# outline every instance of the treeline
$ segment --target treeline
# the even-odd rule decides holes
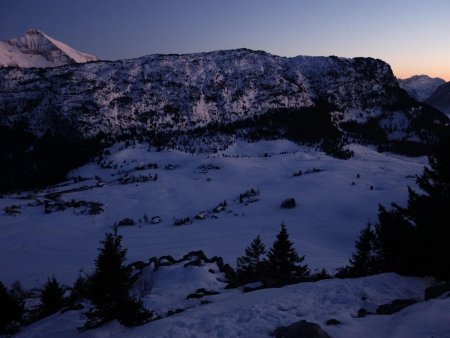
[[[339,127],[350,136],[364,144],[372,144],[376,145],[379,151],[388,151],[409,156],[418,156],[430,154],[439,141],[447,135],[449,128],[449,120],[444,114],[432,107],[416,101],[412,98],[404,91],[400,89],[396,89],[395,95],[399,98],[396,102],[382,108],[388,112],[392,112],[391,121],[394,122],[395,116],[394,111],[405,111],[409,120],[409,124],[405,131],[412,136],[416,135],[421,141],[401,139],[389,139],[388,135],[395,131],[388,123],[389,117],[384,114],[376,117],[370,117],[364,122],[350,121],[340,122]]]
[[[229,287],[245,286],[245,291],[271,287],[279,287],[284,285],[298,283],[308,281],[315,281],[332,277],[324,270],[316,274],[311,274],[307,264],[304,263],[305,256],[300,256],[294,247],[294,243],[290,240],[286,225],[282,222],[280,230],[271,248],[267,250],[260,236],[256,237],[245,250],[245,254],[237,259],[237,268],[235,272],[227,276],[229,280]],[[252,287],[252,283],[258,283]]]
[[[326,153],[332,156],[343,159],[347,159],[352,156],[352,152],[342,148],[348,142],[345,136],[333,120],[331,113],[336,110],[336,106],[324,101],[316,101],[314,105],[310,107],[298,108],[288,108],[276,109],[269,112],[229,123],[211,123],[204,127],[194,129],[193,131],[187,132],[194,138],[200,138],[204,136],[219,135],[233,135],[251,142],[262,140],[274,140],[284,138],[288,139],[297,143],[312,146],[317,146]],[[172,138],[162,134],[154,135],[153,133],[151,140],[164,141]]]
[[[90,159],[98,154],[106,146],[102,141],[103,137],[100,135],[95,138],[85,140],[68,137],[60,134],[56,135],[47,133],[41,137],[37,137],[19,126],[12,127],[0,126],[0,193],[9,192],[18,189],[30,189],[41,188],[59,182],[65,178],[69,171],[84,164]]]
[[[450,133],[448,133],[429,157],[430,166],[425,168],[422,174],[416,180],[420,192],[408,188],[408,202],[405,208],[392,203],[391,209],[379,206],[378,221],[375,225],[368,224],[362,231],[356,244],[356,251],[350,260],[349,265],[341,269],[338,274],[339,277],[355,277],[376,274],[383,272],[395,272],[406,275],[423,276],[432,276],[440,280],[450,280],[449,242],[450,237]]]

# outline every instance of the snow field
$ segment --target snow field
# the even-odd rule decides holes
[[[128,250],[128,261],[145,260],[152,256],[170,255],[179,258],[189,251],[202,249],[209,256],[222,256],[225,262],[234,265],[236,257],[242,255],[245,247],[259,234],[268,248],[272,244],[283,220],[299,253],[306,256],[305,262],[314,270],[325,268],[332,272],[336,268],[345,264],[352,253],[357,235],[368,220],[375,222],[379,203],[388,206],[392,201],[404,205],[407,195],[407,185],[414,185],[414,175],[420,173],[427,161],[423,158],[414,159],[378,153],[368,148],[354,145],[355,157],[347,161],[335,159],[309,148],[300,147],[287,141],[249,143],[238,143],[222,153],[214,155],[192,155],[175,151],[149,152],[147,146],[141,145],[120,150],[118,145],[111,149],[111,155],[104,159],[119,165],[116,169],[103,169],[95,164],[87,164],[70,174],[90,178],[73,186],[94,186],[87,190],[63,194],[59,198],[67,201],[72,199],[101,202],[105,211],[95,216],[75,214],[73,209],[44,214],[43,207],[27,206],[34,201],[25,193],[20,196],[6,196],[0,200],[0,209],[13,204],[21,206],[21,214],[14,216],[0,215],[1,279],[7,285],[18,279],[27,287],[41,286],[52,273],[64,283],[72,283],[82,268],[86,273],[92,270],[99,243],[114,224],[126,217],[136,220],[136,226],[121,227],[119,231],[124,237],[123,244]],[[123,185],[114,180],[122,176],[119,171],[128,171],[140,164],[157,163],[158,169],[138,171],[131,174],[158,173],[158,181]],[[246,205],[239,203],[239,195],[252,188],[259,189],[259,201]],[[206,211],[209,218],[181,226],[173,226],[174,218],[189,217],[193,219],[200,211]],[[289,210],[280,208],[280,202],[289,197],[295,198],[298,207]],[[214,214],[210,211],[225,199],[228,205],[226,212]],[[161,216],[161,224],[138,223],[145,217]],[[72,185],[50,189],[36,193],[41,198],[48,192],[70,190]],[[293,177],[294,172],[311,170],[314,167],[325,171]],[[199,167],[204,164],[213,164],[221,168],[202,173]],[[105,184],[95,188],[94,175],[101,176]],[[176,166],[175,170],[163,169],[168,163]],[[262,157],[267,152],[272,157]]]

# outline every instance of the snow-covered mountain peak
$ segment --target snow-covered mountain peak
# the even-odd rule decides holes
[[[77,51],[65,44],[52,38],[41,31],[37,29],[29,29],[25,36],[0,42],[0,66],[12,66],[28,68],[31,67],[54,67],[72,63],[82,63],[97,60],[95,56]]]
[[[406,79],[398,79],[399,84],[401,88],[407,91],[410,96],[414,97],[418,101],[422,102],[428,99],[440,85],[444,84],[446,81],[438,77],[434,78],[430,77],[427,75],[416,75]]]

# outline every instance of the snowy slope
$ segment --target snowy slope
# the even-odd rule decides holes
[[[155,321],[139,327],[128,329],[114,321],[100,328],[80,334],[75,329],[83,324],[82,311],[72,311],[61,314],[57,313],[24,329],[17,337],[138,337],[179,338],[190,337],[212,338],[219,337],[239,337],[254,338],[273,337],[273,332],[277,327],[289,325],[300,320],[306,320],[317,323],[333,338],[358,338],[362,337],[381,338],[421,338],[425,337],[446,338],[450,336],[450,327],[447,316],[450,309],[450,298],[444,298],[427,301],[423,301],[424,288],[433,284],[432,280],[399,276],[395,274],[383,274],[376,276],[343,280],[326,280],[314,283],[304,283],[281,288],[256,291],[249,293],[228,293],[225,289],[223,294],[208,297],[210,303],[190,308],[178,314]],[[363,318],[357,318],[358,309],[364,308],[371,312],[375,312],[377,306],[399,299],[416,299],[418,303],[392,315],[369,315]],[[330,319],[340,320],[341,324],[336,326],[326,326],[325,322]],[[182,280],[178,280],[178,289],[186,288]]]
[[[268,246],[273,242],[281,222],[285,222],[300,253],[306,254],[306,260],[313,270],[324,267],[331,271],[347,262],[359,232],[366,222],[376,219],[378,204],[388,205],[392,201],[405,205],[407,194],[407,185],[414,186],[414,175],[420,173],[426,161],[423,157],[414,159],[378,153],[368,148],[354,145],[355,157],[346,161],[335,159],[313,149],[301,147],[291,142],[281,140],[248,144],[239,142],[220,153],[194,155],[177,151],[148,151],[148,146],[140,145],[120,150],[119,144],[111,149],[111,155],[106,156],[101,167],[96,163],[87,164],[70,174],[87,178],[74,184],[71,179],[59,187],[46,189],[37,193],[6,196],[0,200],[0,210],[12,205],[20,205],[20,213],[14,216],[0,214],[0,267],[3,281],[8,285],[18,278],[27,287],[40,285],[53,273],[63,282],[70,283],[77,277],[79,269],[91,271],[99,242],[112,225],[127,217],[135,220],[138,225],[120,228],[128,254],[129,261],[146,260],[152,256],[172,255],[179,258],[189,251],[203,249],[208,256],[222,256],[225,261],[234,265],[236,257],[241,255],[245,247],[259,234]],[[90,215],[81,207],[56,211],[57,207],[48,207],[50,213],[45,213],[44,200],[52,204],[55,199],[60,201],[83,200],[103,203],[104,212],[98,215]],[[247,205],[239,202],[239,195],[252,188],[260,191],[259,201]],[[174,218],[193,217],[204,210],[209,217],[184,226],[174,226]],[[281,201],[293,196],[299,206],[289,210],[280,208]],[[214,216],[210,211],[225,199],[228,204],[227,210]],[[131,183],[133,176],[137,179],[158,174],[158,180]],[[145,214],[149,219],[159,215],[163,221],[158,224],[144,224]],[[157,163],[158,169],[145,169],[148,163]],[[96,176],[101,177],[104,184],[97,186]],[[164,169],[169,164],[173,164],[174,170]],[[60,195],[46,195],[62,190]],[[305,174],[295,177],[300,170]],[[315,173],[314,168],[324,170]]]
[[[40,68],[45,67],[54,67],[74,63],[83,63],[96,60],[96,57],[88,54],[77,51],[63,43],[52,38],[37,29],[30,29],[24,37],[4,41],[0,41],[0,67],[36,67]]]
[[[405,206],[408,185],[414,187],[415,175],[420,173],[428,161],[424,158],[411,158],[375,151],[369,147],[350,145],[356,156],[346,161],[331,158],[319,151],[284,140],[250,143],[236,142],[225,150],[214,154],[193,154],[170,150],[157,151],[146,144],[117,144],[109,148],[102,159],[74,170],[67,181],[40,191],[5,195],[0,200],[0,261],[1,281],[8,285],[18,279],[26,288],[39,287],[53,274],[63,283],[70,285],[78,275],[92,272],[99,243],[114,224],[127,217],[135,220],[136,225],[119,227],[127,253],[128,262],[138,261],[148,262],[150,257],[168,255],[178,259],[190,251],[203,250],[208,257],[219,256],[232,265],[256,235],[260,235],[267,247],[271,246],[282,222],[286,223],[292,241],[313,272],[326,268],[330,272],[345,264],[353,251],[355,238],[368,220],[375,221],[379,202],[387,206],[391,201]],[[340,280],[336,279],[244,293],[237,289],[225,289],[224,276],[213,263],[187,267],[184,261],[152,271],[152,264],[145,268],[139,278],[150,278],[153,286],[150,292],[142,295],[145,306],[157,312],[161,319],[137,328],[127,329],[114,322],[81,334],[75,329],[85,322],[81,314],[88,309],[58,313],[33,324],[18,333],[19,337],[183,337],[270,337],[275,328],[304,319],[318,323],[333,337],[449,337],[450,329],[446,315],[450,309],[450,300],[445,298],[423,302],[424,289],[436,282],[430,279],[410,278],[389,274],[357,279]],[[398,298],[412,298],[420,302],[391,316],[370,315],[364,318],[356,318],[360,307],[373,313],[379,305],[388,303]],[[89,208],[75,203],[82,200],[102,203],[103,212],[95,216],[87,212]],[[187,299],[187,295],[201,288],[219,292],[199,299]],[[238,195],[252,188],[260,192],[255,199],[240,203]],[[295,197],[297,207],[289,210],[280,208],[280,202],[289,197]],[[174,226],[174,218],[190,217],[192,221],[182,226]],[[325,322],[332,318],[342,321],[340,326],[326,326]],[[214,214],[213,209],[226,199],[227,208]],[[144,220],[161,217],[161,223],[153,224]],[[206,219],[194,219],[201,211],[206,215]],[[170,316],[169,312],[178,309],[184,312]],[[7,214],[13,204],[18,213]],[[60,208],[64,201],[73,205]]]
[[[436,78],[432,78],[426,75],[416,75],[406,79],[398,79],[398,82],[401,88],[406,90],[410,96],[414,97],[418,101],[422,102],[428,99],[439,86],[445,83],[445,80],[437,77]]]

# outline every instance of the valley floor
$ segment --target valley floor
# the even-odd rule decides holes
[[[360,230],[368,221],[375,222],[379,203],[388,206],[392,201],[404,206],[406,202],[408,185],[415,186],[415,175],[421,173],[427,162],[425,158],[411,158],[377,152],[366,147],[352,145],[355,155],[351,160],[339,160],[314,150],[281,140],[272,142],[238,143],[220,153],[193,155],[176,151],[148,151],[147,145],[137,145],[125,148],[117,144],[103,162],[112,168],[103,168],[92,162],[72,172],[71,177],[81,176],[84,180],[74,183],[71,179],[64,184],[35,193],[24,193],[5,196],[0,199],[0,210],[13,205],[18,206],[18,213],[12,215],[0,214],[0,268],[3,282],[8,285],[18,279],[26,287],[40,286],[53,274],[64,283],[72,283],[82,269],[87,272],[92,270],[99,243],[114,224],[125,218],[132,218],[137,225],[120,227],[130,262],[168,254],[178,258],[192,250],[203,250],[207,256],[222,256],[226,262],[234,266],[236,257],[242,255],[246,246],[259,234],[269,248],[284,221],[299,254],[307,256],[305,262],[314,270],[325,268],[330,271],[347,263]],[[54,201],[68,202],[72,201],[102,202],[104,211],[97,215],[89,215],[85,207],[70,207],[58,212]],[[156,173],[157,181],[119,184],[122,177],[153,177]],[[293,209],[283,209],[279,206],[284,199],[294,197],[298,205]],[[260,194],[240,203],[239,196],[252,188]],[[174,226],[174,219],[193,218],[192,223],[180,226]],[[225,200],[227,209],[219,213],[213,213],[212,209]],[[158,169],[134,170],[156,162]],[[161,223],[151,224],[150,219],[156,216],[161,217]],[[193,219],[203,211],[206,219],[201,220]],[[95,175],[103,181],[97,185]],[[302,176],[292,176],[301,170]],[[48,214],[43,203],[48,203]]]
[[[27,288],[39,287],[53,274],[64,284],[71,285],[78,275],[92,271],[100,242],[113,225],[128,217],[136,224],[118,227],[127,253],[128,262],[139,260],[146,262],[152,256],[171,255],[177,259],[190,251],[203,250],[208,257],[220,256],[233,266],[248,244],[259,234],[269,248],[284,221],[287,226],[290,238],[313,272],[326,268],[331,273],[347,263],[361,228],[369,221],[375,222],[379,203],[388,206],[392,201],[405,206],[408,186],[415,186],[415,175],[420,174],[427,163],[426,158],[411,158],[385,153],[381,154],[370,148],[357,145],[350,145],[356,156],[349,160],[338,160],[313,149],[282,140],[251,143],[238,142],[224,151],[214,154],[189,154],[178,151],[158,151],[140,143],[126,147],[122,144],[114,145],[100,162],[88,164],[71,172],[72,179],[41,191],[7,195],[0,199],[0,257],[1,280],[6,286],[18,280]],[[356,319],[357,310],[362,307],[374,312],[377,305],[391,302],[394,298],[412,298],[422,301],[425,287],[434,284],[430,279],[409,278],[388,274],[352,280],[327,280],[241,294],[239,290],[225,290],[223,283],[205,269],[166,267],[152,277],[155,284],[151,294],[144,297],[144,304],[162,315],[170,309],[182,308],[187,311],[132,329],[126,329],[114,322],[99,329],[81,334],[87,337],[267,337],[277,326],[287,325],[302,319],[317,322],[333,337],[450,337],[450,327],[443,316],[450,311],[450,300],[443,299],[421,302],[391,316],[371,316]],[[32,325],[18,335],[25,337],[66,337],[78,335],[76,328],[84,323],[79,310],[56,314]],[[204,306],[199,300],[186,300],[186,295],[201,287],[220,291],[220,295],[210,296]],[[292,210],[279,207],[286,198],[295,198],[297,205]],[[103,212],[95,215],[92,205],[81,201],[102,203]],[[340,326],[324,326],[325,321],[332,318],[342,321]],[[173,224],[189,216],[189,221],[182,225]],[[255,194],[246,194],[252,188]]]

